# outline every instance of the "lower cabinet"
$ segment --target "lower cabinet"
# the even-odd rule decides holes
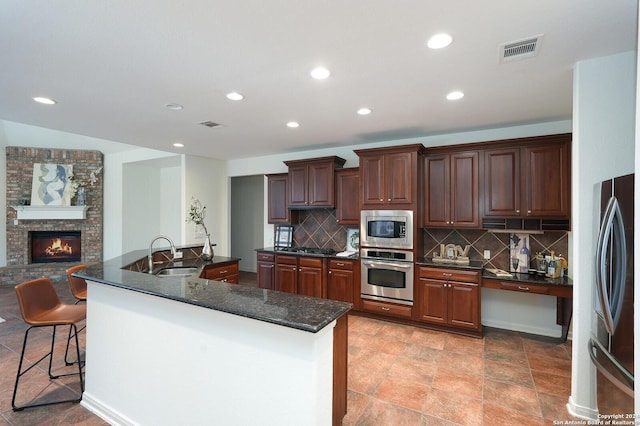
[[[412,308],[411,306],[395,304],[386,302],[370,300],[366,299],[361,299],[361,310],[368,312],[407,319],[411,319],[412,315]]]
[[[238,284],[239,280],[239,262],[236,262],[231,263],[222,265],[218,265],[210,267],[204,269],[201,275],[201,278],[231,283]]]
[[[267,252],[257,252],[257,283],[259,288],[268,289],[274,290],[275,272],[275,254]]]
[[[344,260],[330,259],[328,268],[327,289],[327,298],[329,299],[351,303],[354,303],[354,292],[357,288],[356,284],[357,274],[357,261],[351,260]]]
[[[326,297],[326,286],[325,284],[326,264],[323,258],[305,257],[282,255],[276,255],[275,272],[275,290],[315,297]]]
[[[444,268],[419,267],[417,280],[419,297],[418,304],[419,320],[435,324],[469,330],[481,331],[480,295],[480,273],[476,271]]]

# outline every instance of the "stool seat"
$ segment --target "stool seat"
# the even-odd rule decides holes
[[[32,314],[28,319],[23,319],[26,323],[32,326],[38,326],[69,325],[74,324],[86,319],[86,305],[68,305],[62,304],[52,309]]]

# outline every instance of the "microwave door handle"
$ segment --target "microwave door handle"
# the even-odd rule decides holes
[[[398,268],[409,269],[413,267],[412,263],[403,264],[405,263],[391,263],[385,262],[371,261],[363,260],[362,262],[364,265],[376,267],[391,267]]]
[[[605,327],[609,334],[613,334],[614,330],[613,318],[611,312],[611,308],[609,304],[608,281],[607,255],[612,232],[614,215],[613,212],[617,204],[615,197],[611,197],[604,212],[602,223],[598,236],[596,251],[596,269],[595,273],[597,294],[603,316]]]
[[[624,298],[624,293],[626,285],[627,259],[626,242],[626,237],[624,229],[624,223],[619,205],[616,201],[615,207],[613,212],[614,218],[612,222],[613,232],[615,260],[615,268],[613,274],[614,281],[612,285],[611,304],[613,324],[614,331],[620,319],[622,311],[622,306]]]

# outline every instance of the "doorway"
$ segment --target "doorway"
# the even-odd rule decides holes
[[[230,213],[231,230],[230,234],[231,256],[241,259],[239,266],[240,271],[257,273],[257,261],[255,249],[263,247],[264,238],[264,175],[252,175],[252,176],[231,177],[231,209]]]

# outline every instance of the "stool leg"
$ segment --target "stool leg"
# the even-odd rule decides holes
[[[54,344],[55,340],[56,326],[53,326],[51,350],[28,368],[22,371],[22,367],[29,333],[33,327],[33,325],[26,330],[20,359],[12,399],[12,407],[14,411],[20,411],[26,408],[38,407],[70,402],[77,402],[81,401],[84,390],[84,384],[82,372],[82,363],[78,362],[78,373],[65,374],[54,376],[51,373],[53,354]],[[81,390],[80,398],[78,398],[35,404],[19,406],[15,406],[15,401],[20,377],[26,373],[46,358],[49,357],[49,364],[48,373],[50,378],[53,379],[74,375],[79,375]],[[80,358],[80,351],[76,325],[72,325],[75,331],[76,351],[79,360]]]
[[[70,325],[66,348],[65,351],[65,358],[64,356],[65,364],[68,366],[75,364],[75,362],[68,361],[68,355],[69,347],[72,336],[72,328]],[[79,333],[87,327],[85,326],[76,331]]]

